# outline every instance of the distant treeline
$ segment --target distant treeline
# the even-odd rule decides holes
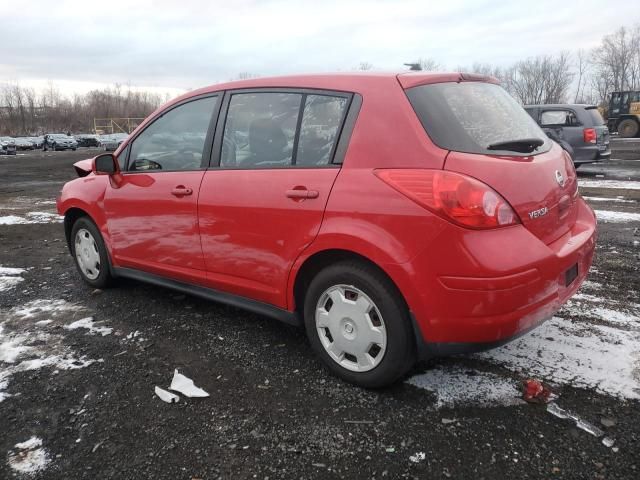
[[[17,84],[0,84],[0,135],[18,136],[23,135],[37,135],[49,132],[92,133],[95,118],[106,118],[113,117],[124,118],[131,117],[144,118],[169,98],[159,94],[133,90],[128,87],[117,85],[100,90],[94,90],[82,95],[76,94],[71,97],[65,97],[52,85],[45,91],[38,92],[32,88],[27,88]]]

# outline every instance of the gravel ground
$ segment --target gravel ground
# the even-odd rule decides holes
[[[600,218],[598,251],[589,281],[557,316],[524,338],[489,353],[432,361],[418,365],[405,381],[382,391],[359,390],[328,375],[314,356],[302,331],[250,313],[132,281],[121,281],[117,288],[97,292],[82,284],[67,250],[53,201],[63,183],[74,176],[72,162],[95,155],[96,151],[32,153],[0,158],[0,471],[0,478],[167,478],[174,479],[247,478],[640,478],[640,278],[638,272],[640,246],[640,142],[615,141],[612,161],[580,168],[581,190]],[[554,416],[544,406],[521,402],[520,382],[530,376],[545,379],[559,395],[554,404],[575,414],[581,422]],[[175,368],[211,394],[208,398],[181,398],[177,404],[163,403],[154,393],[154,386],[168,388]]]

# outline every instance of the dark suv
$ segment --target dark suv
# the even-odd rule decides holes
[[[609,131],[597,107],[590,105],[568,104],[549,104],[547,105],[528,105],[524,107],[527,112],[542,128],[550,137],[560,143],[564,142],[568,143],[573,151],[572,156],[575,166],[607,159],[611,156]]]

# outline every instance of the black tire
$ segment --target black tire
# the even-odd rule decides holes
[[[76,151],[77,149],[76,148],[72,148],[72,151]]]
[[[110,286],[113,282],[109,257],[102,236],[97,227],[89,217],[84,216],[77,219],[73,225],[69,241],[72,256],[77,269],[85,283],[95,288],[104,288]],[[99,262],[100,266],[97,278],[89,278],[82,269],[78,261],[76,254],[76,236],[81,229],[88,231],[93,238],[99,257]]]
[[[637,137],[640,130],[640,124],[638,121],[631,119],[623,119],[618,125],[617,129],[621,138],[632,138]]]
[[[379,388],[388,386],[400,379],[415,364],[415,339],[407,305],[395,285],[381,272],[371,265],[358,261],[344,261],[329,266],[320,271],[312,280],[306,293],[304,304],[304,318],[307,335],[313,348],[329,370],[337,376],[350,383],[366,388]],[[387,345],[382,361],[370,371],[356,372],[345,368],[332,359],[323,346],[316,328],[315,311],[320,298],[326,290],[335,285],[348,285],[353,286],[365,293],[373,302],[383,318],[387,337]]]

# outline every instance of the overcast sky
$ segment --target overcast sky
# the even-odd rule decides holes
[[[506,65],[524,57],[597,46],[604,35],[623,25],[630,26],[640,22],[639,0],[630,0],[623,9],[609,7],[607,0],[434,0],[402,1],[316,0],[311,2],[288,0],[208,0],[156,1],[148,0],[58,1],[0,0],[0,82],[19,82],[23,85],[43,87],[51,80],[65,93],[120,83],[172,92],[207,85],[234,78],[241,72],[263,75],[352,70],[362,62],[370,62],[377,70],[404,70],[403,63],[422,57],[431,57],[450,68],[479,62]]]

